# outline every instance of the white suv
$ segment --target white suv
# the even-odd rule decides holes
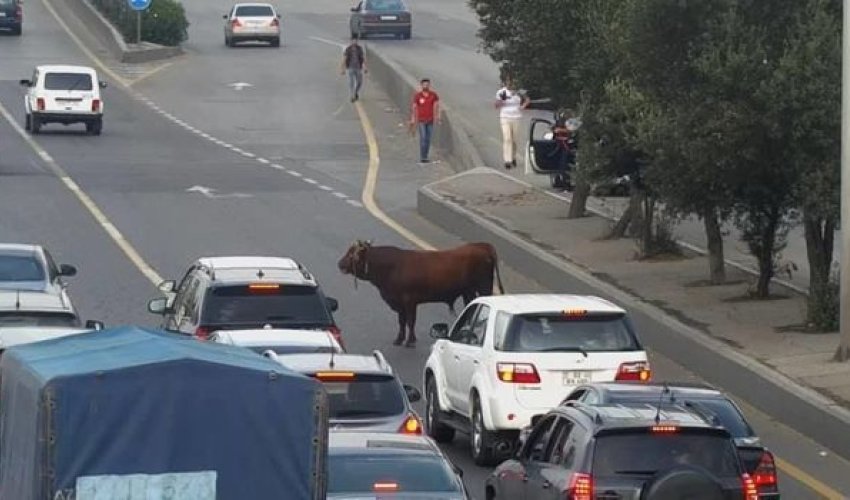
[[[473,458],[478,465],[489,465],[508,454],[515,444],[519,430],[560,403],[575,386],[591,382],[622,380],[648,381],[651,374],[646,354],[637,337],[625,310],[604,299],[590,296],[521,294],[480,297],[467,306],[450,329],[447,324],[434,324],[430,335],[436,339],[425,366],[423,382],[426,394],[426,431],[438,442],[450,442],[456,430],[470,433]]]
[[[25,98],[25,129],[35,134],[39,133],[43,125],[50,123],[60,123],[64,125],[75,123],[84,123],[89,134],[100,135],[102,129],[104,105],[99,91],[106,86],[106,82],[100,81],[95,70],[86,66],[45,65],[36,67],[31,80],[21,80],[20,84],[28,88]]]

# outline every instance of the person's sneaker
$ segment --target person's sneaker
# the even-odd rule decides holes
[[[354,100],[357,101],[359,100],[359,93],[355,93]]]
[[[517,161],[514,159],[511,163],[511,167],[514,168],[518,167],[517,166]]]
[[[420,159],[418,163],[421,164],[428,164],[432,162],[428,159]]]
[[[510,170],[512,168],[512,164],[509,162],[505,162],[504,167],[506,170]]]

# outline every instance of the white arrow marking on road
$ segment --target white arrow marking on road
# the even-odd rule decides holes
[[[201,194],[210,199],[239,198],[251,198],[252,195],[244,193],[237,193],[217,194],[215,189],[198,185],[196,185],[186,189],[186,192],[196,192]]]
[[[233,88],[234,90],[239,91],[244,90],[242,89],[253,87],[253,85],[249,83],[245,82],[235,82],[237,83],[232,83],[228,85],[228,86]]]

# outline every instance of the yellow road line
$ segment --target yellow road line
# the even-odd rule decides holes
[[[831,488],[811,475],[792,464],[775,456],[775,463],[778,468],[827,500],[842,500],[848,497]]]
[[[181,55],[167,62],[160,64],[148,71],[134,78],[128,82],[128,86],[133,86],[157,74],[163,70],[170,67],[176,63],[181,62],[185,59],[186,55]]]
[[[369,163],[367,174],[362,193],[362,202],[366,209],[376,218],[418,247],[427,250],[436,250],[433,246],[409,230],[383,212],[377,204],[374,197],[380,166],[379,151],[376,136],[370,120],[360,102],[355,102],[355,107],[357,111],[368,146],[369,154]]]
[[[17,122],[8,110],[0,102],[0,114],[38,155],[55,176],[59,178],[68,190],[69,189],[92,216],[95,220],[147,279],[156,285],[162,281],[162,277],[148,264],[95,203],[55,161],[50,154],[39,145]]]

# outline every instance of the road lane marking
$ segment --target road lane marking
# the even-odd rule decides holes
[[[146,278],[156,286],[163,281],[162,277],[143,259],[139,253],[95,203],[58,164],[47,151],[42,148],[16,121],[6,108],[0,102],[0,114],[36,153],[41,157],[45,164],[51,171],[79,201],[88,211],[94,219]]]
[[[257,158],[257,161],[261,163],[266,165],[270,164],[270,161],[264,158]]]
[[[382,222],[403,237],[421,249],[432,250],[436,248],[390,217],[378,206],[375,200],[375,193],[380,165],[379,150],[376,136],[370,120],[360,102],[354,102],[368,146],[369,154],[369,164],[361,198],[363,206],[377,219]]]
[[[318,181],[315,180],[311,178],[305,177],[302,180],[312,185],[318,185]]]
[[[310,39],[316,41],[344,49],[346,46],[345,44],[340,42],[327,39],[321,37],[311,36]]]
[[[340,192],[336,192],[331,193],[335,196],[341,199],[346,199],[349,197],[345,194]]]
[[[841,500],[846,498],[846,496],[831,488],[814,477],[796,466],[778,457],[774,457],[776,467],[821,496],[828,500]]]
[[[331,192],[333,191],[333,188],[330,187],[325,185],[319,184],[318,187],[321,190]]]

